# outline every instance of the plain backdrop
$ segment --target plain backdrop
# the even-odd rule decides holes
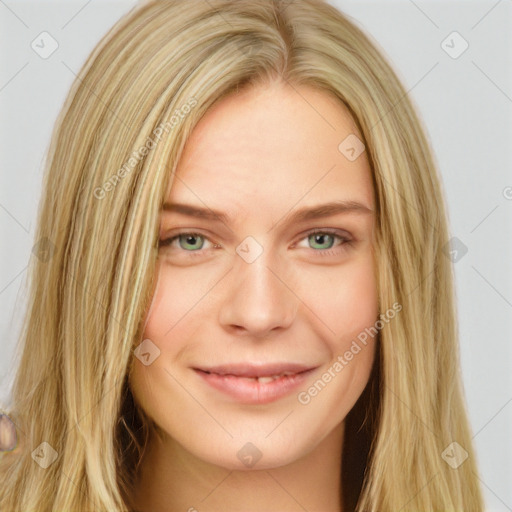
[[[357,1],[329,0],[364,30],[387,57],[403,82],[423,121],[440,169],[448,205],[450,228],[458,255],[455,264],[462,366],[467,402],[488,510],[500,512],[512,509],[512,281],[511,277],[512,245],[512,61],[511,57],[512,1],[460,1],[405,0]],[[72,82],[91,50],[114,23],[137,3],[133,0],[43,1],[0,0],[0,157],[0,225],[1,235],[0,296],[0,407],[8,405],[12,380],[17,362],[15,348],[23,317],[26,270],[34,242],[35,215],[41,192],[42,165],[56,117]],[[45,59],[33,49],[32,42],[43,32],[48,32],[58,45],[53,54]]]

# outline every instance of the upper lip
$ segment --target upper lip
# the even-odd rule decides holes
[[[315,368],[315,366],[306,365],[295,363],[278,363],[259,364],[258,365],[245,363],[219,365],[215,366],[195,367],[194,370],[200,370],[204,372],[213,373],[220,375],[231,375],[239,377],[268,377],[278,375],[285,373],[292,374],[297,374]]]

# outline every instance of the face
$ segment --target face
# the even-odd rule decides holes
[[[143,358],[135,360],[130,385],[136,401],[155,422],[167,442],[204,461],[232,469],[248,469],[258,457],[257,469],[270,468],[292,463],[314,450],[322,441],[342,430],[343,421],[361,394],[369,378],[374,355],[373,341],[363,344],[356,338],[378,320],[377,296],[373,254],[374,195],[369,165],[364,151],[358,156],[357,135],[362,138],[344,105],[326,92],[305,86],[295,89],[279,84],[244,91],[219,101],[199,122],[188,141],[161,216],[157,283],[145,322]],[[337,209],[317,208],[336,201]],[[193,215],[194,209],[203,211],[203,216]]]

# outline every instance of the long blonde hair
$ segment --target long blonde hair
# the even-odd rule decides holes
[[[358,473],[344,482],[345,499],[345,510],[372,511],[482,511],[483,505],[461,383],[451,262],[442,250],[449,238],[441,185],[423,128],[405,91],[390,66],[365,34],[324,0],[154,0],[140,5],[121,19],[94,49],[73,85],[58,120],[47,156],[44,189],[38,216],[37,240],[44,249],[31,258],[29,303],[21,341],[22,355],[12,393],[12,407],[7,411],[17,428],[19,445],[0,459],[0,510],[5,511],[130,511],[130,487],[152,425],[133,401],[128,384],[134,348],[141,340],[143,319],[154,288],[160,210],[186,140],[203,114],[218,100],[240,89],[280,80],[293,86],[311,85],[335,95],[350,111],[362,133],[373,176],[377,214],[375,250],[380,309],[384,312],[397,302],[403,306],[399,315],[381,330],[372,388],[350,435],[359,436],[364,459],[350,468],[344,458],[343,474]],[[444,454],[455,446],[469,457],[457,467],[447,463]],[[45,460],[56,459],[45,468],[35,462],[41,442]]]

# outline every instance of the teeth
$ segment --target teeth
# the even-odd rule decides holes
[[[280,378],[284,376],[294,375],[294,373],[292,372],[286,372],[278,375],[261,377],[257,378],[257,380],[261,383],[268,383]]]
[[[284,376],[287,376],[294,375],[294,372],[285,372],[280,374],[271,376],[255,377],[237,377],[239,378],[253,381],[256,380],[262,384],[269,383]],[[230,376],[230,374],[219,374],[217,375],[226,376]]]
[[[269,383],[283,376],[284,375],[277,375],[273,376],[253,377],[239,377],[237,378],[244,379],[250,381],[257,381],[260,383],[264,384]]]
[[[258,378],[258,382],[263,384],[272,382],[274,380],[280,377],[276,376],[270,376],[268,377],[260,377]]]

